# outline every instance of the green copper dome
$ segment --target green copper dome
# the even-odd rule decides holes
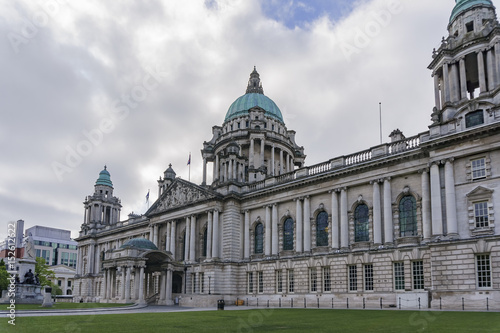
[[[233,102],[228,111],[225,118],[225,122],[236,117],[244,115],[248,115],[248,110],[254,107],[259,107],[265,110],[265,114],[278,120],[283,122],[283,118],[280,110],[273,100],[262,94],[256,93],[249,93],[240,97]]]
[[[113,185],[110,178],[110,174],[107,170],[107,168],[105,165],[104,170],[103,170],[99,173],[99,177],[97,180],[95,185],[102,185],[106,186],[113,187]]]
[[[481,5],[485,6],[489,6],[493,8],[494,8],[494,6],[491,0],[456,0],[456,4],[452,12],[450,19],[450,23],[452,23],[457,16],[462,13],[472,8],[473,7]]]
[[[128,241],[119,248],[135,248],[149,250],[158,250],[157,246],[152,242],[144,238],[135,238]]]
[[[265,110],[265,115],[272,117],[284,123],[281,112],[277,105],[269,98],[265,96],[261,82],[259,73],[256,70],[255,65],[253,71],[250,75],[250,77],[246,91],[246,94],[235,100],[230,107],[226,115],[224,122],[243,115],[248,115],[249,110],[254,107],[259,107]]]

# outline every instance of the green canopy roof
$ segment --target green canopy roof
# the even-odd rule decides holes
[[[473,7],[481,5],[488,6],[494,8],[494,6],[491,0],[455,0],[456,4],[452,12],[450,19],[450,25],[458,15],[472,8]]]

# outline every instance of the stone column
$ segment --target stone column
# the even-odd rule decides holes
[[[393,232],[394,227],[393,226],[392,203],[392,195],[390,179],[392,178],[388,177],[384,179],[384,213],[384,229],[385,243],[393,243],[394,239]]]
[[[279,250],[278,231],[278,208],[276,203],[272,205],[272,255],[278,255]]]
[[[335,249],[339,249],[340,245],[339,232],[339,208],[337,190],[332,190],[331,192],[330,190],[331,195],[331,199],[332,221],[331,234],[332,240],[332,248]]]
[[[443,91],[444,95],[443,100],[444,98],[444,103],[449,102],[450,102],[450,89],[449,70],[449,66],[446,62],[444,65],[443,63],[443,89],[444,87]]]
[[[447,226],[447,235],[450,237],[458,237],[458,227],[456,205],[456,201],[455,186],[453,158],[449,158],[451,159],[446,160],[445,167],[445,182],[446,204]]]
[[[139,274],[139,269],[140,268],[136,267],[134,269],[134,300],[139,300],[139,285],[140,281]]]
[[[500,43],[497,42],[494,46],[495,54],[495,60],[494,60],[496,71],[496,84],[498,85],[500,82]]]
[[[264,252],[266,256],[270,256],[271,254],[271,228],[272,230],[271,223],[271,210],[270,206],[265,206],[265,252]]]
[[[424,240],[428,240],[432,237],[432,232],[430,204],[430,195],[429,178],[429,174],[428,169],[422,169],[421,172],[422,194],[422,214],[423,234]]]
[[[283,160],[283,151],[284,150],[280,149],[280,175],[284,173]]]
[[[185,261],[189,261],[191,259],[189,258],[190,252],[190,242],[191,226],[190,217],[186,217],[185,221],[186,223],[185,235],[184,240],[185,238],[184,251],[184,259]]]
[[[271,151],[271,175],[274,176],[275,176],[275,147],[273,143]]]
[[[153,239],[154,244],[158,247],[159,244],[158,239],[158,233],[159,235],[158,231],[159,227],[156,223],[156,225],[154,225],[154,241]]]
[[[169,305],[172,303],[172,270],[170,269],[167,270],[166,283],[166,304]]]
[[[171,222],[167,222],[166,224],[166,228],[165,245],[165,251],[170,251],[170,247],[171,229]]]
[[[206,185],[207,173],[207,160],[205,156],[203,159],[203,178],[202,185]]]
[[[460,85],[461,95],[461,99],[466,99],[468,98],[467,93],[467,81],[466,74],[465,59],[463,58],[459,60],[460,74]]]
[[[435,101],[435,107],[439,110],[441,110],[441,103],[440,92],[439,81],[439,77],[436,72],[433,74],[434,82]]]
[[[233,163],[232,159],[229,159],[228,163],[227,161],[228,167],[227,166],[228,172],[228,176],[227,180],[232,180],[233,178],[233,170],[232,163]]]
[[[496,84],[495,74],[496,70],[494,66],[494,60],[493,49],[491,49],[487,51],[487,62],[488,90],[492,92],[495,88]]]
[[[456,102],[460,100],[460,96],[459,79],[457,64],[453,63],[452,65],[451,63],[451,98],[452,102]]]
[[[208,218],[207,225],[207,248],[206,259],[209,260],[212,258],[212,238],[213,222],[212,213],[210,210],[207,214]]]
[[[254,168],[254,140],[252,137],[250,141],[249,162],[249,168]]]
[[[219,258],[219,212],[218,210],[214,210],[213,228],[213,232],[212,253],[212,257],[215,258]]]
[[[125,302],[129,303],[131,299],[130,295],[130,291],[131,273],[131,268],[129,265],[127,268],[126,266],[126,270],[125,287]]]
[[[439,172],[439,162],[434,162],[431,164],[430,173],[431,197],[431,205],[432,227],[432,235],[434,236],[443,235],[442,216],[441,193],[440,179]]]
[[[78,247],[77,250],[77,257],[76,274],[78,275],[82,275],[81,268],[81,264],[83,260],[82,259],[82,252],[80,247]]]
[[[223,178],[224,182],[227,182],[228,180],[228,163],[230,162],[226,161],[224,162],[223,163],[223,168],[224,166],[223,173]]]
[[[303,232],[302,211],[302,206],[301,199],[297,197],[296,202],[296,252],[299,253],[303,252],[303,241],[302,243],[303,236]]]
[[[160,281],[159,285],[160,289],[160,301],[164,302],[166,297],[166,272],[162,270],[161,273],[159,281]]]
[[[122,271],[121,288],[121,300],[125,300],[126,299],[125,295],[126,289],[126,266],[122,266]]]
[[[233,167],[233,180],[237,181],[238,180],[237,167],[237,162],[234,158],[232,161]]]
[[[305,196],[307,197],[304,197],[304,246],[304,252],[310,252],[311,248],[311,226],[310,205],[310,201],[309,196]]]
[[[104,269],[104,293],[103,297],[104,299],[108,299],[108,273],[108,269]],[[66,294],[65,290],[64,293],[65,294]]]
[[[143,304],[145,303],[144,292],[144,278],[145,280],[144,273],[144,267],[140,267],[139,280],[139,304]]]
[[[246,259],[250,258],[250,214],[249,210],[245,210],[244,215],[244,259]]]
[[[261,161],[260,163],[261,167],[265,167],[265,161],[264,163],[265,158],[265,154],[264,156],[265,150],[265,140],[263,137],[260,142],[260,157]]]
[[[478,69],[479,77],[480,89],[480,93],[483,93],[487,92],[486,79],[483,51],[479,51],[477,55]],[[432,175],[431,178],[432,180]]]
[[[349,248],[349,228],[348,213],[347,192],[347,188],[345,187],[341,189],[340,200],[340,219],[341,241],[341,248]]]
[[[214,181],[218,181],[219,179],[219,167],[220,169],[219,160],[219,155],[217,155],[215,156],[214,173]]]
[[[191,216],[191,223],[190,246],[190,253],[189,257],[190,261],[194,262],[196,259],[195,251],[196,239],[196,216]]]
[[[381,203],[380,188],[379,184],[378,179],[370,182],[373,186],[373,236],[374,244],[377,245],[382,244],[382,220]]]
[[[170,252],[171,252],[174,259],[175,260],[176,241],[176,221],[172,221],[171,224],[171,231],[170,248]]]
[[[94,272],[95,254],[95,241],[91,241],[90,245],[89,243],[89,247],[88,258],[89,258],[88,271],[89,274],[93,274]]]

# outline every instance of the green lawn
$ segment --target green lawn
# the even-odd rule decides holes
[[[16,310],[48,310],[69,309],[82,309],[93,308],[114,307],[118,307],[130,305],[132,304],[101,303],[70,303],[62,302],[60,303],[54,303],[52,308],[44,308],[39,304],[16,304]],[[8,310],[7,308],[8,304],[0,304],[0,311],[4,311]]]
[[[0,319],[0,332],[36,332],[50,333],[55,332],[147,332],[272,332],[278,331],[289,332],[329,332],[354,333],[363,332],[398,333],[421,332],[452,333],[468,332],[473,333],[500,332],[500,314],[492,312],[434,312],[351,310],[280,309],[272,310],[264,309],[260,310],[250,310],[199,312],[95,315],[87,316],[16,317],[16,327],[9,325],[5,317]]]

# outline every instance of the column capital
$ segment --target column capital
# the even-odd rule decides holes
[[[380,183],[383,183],[384,179],[385,178],[377,178],[379,179],[372,180],[369,182],[371,186],[372,185]]]
[[[435,165],[439,166],[441,163],[441,161],[432,161],[428,163],[428,166],[429,168],[433,166],[434,165]]]
[[[392,179],[392,177],[388,176],[390,177],[384,177],[383,180],[385,182],[390,182]]]
[[[418,170],[418,173],[422,174],[423,173],[427,173],[429,172],[429,168],[427,167],[428,168],[423,168]]]
[[[455,159],[454,157],[450,157],[450,158],[445,159],[443,163],[442,161],[443,164],[448,163],[453,163]]]

